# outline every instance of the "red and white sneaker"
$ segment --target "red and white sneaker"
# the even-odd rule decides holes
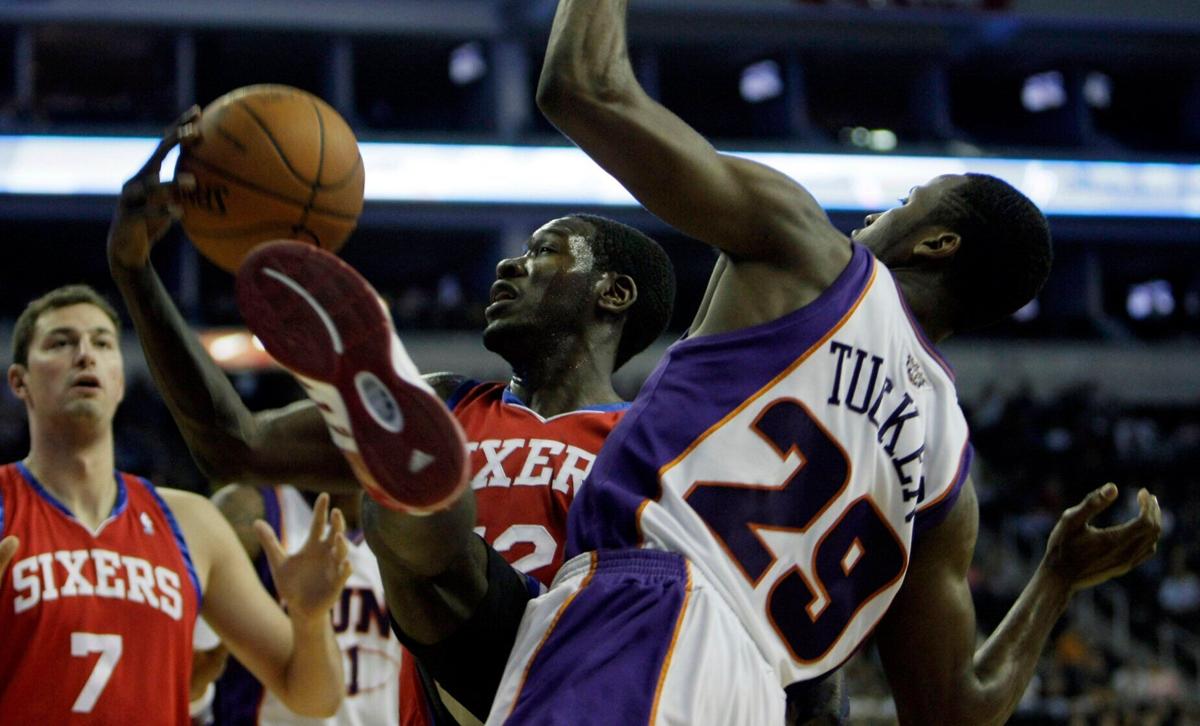
[[[261,245],[245,259],[237,275],[237,302],[247,325],[279,363],[291,371],[321,410],[332,437],[371,496],[387,508],[414,513],[428,513],[448,507],[461,496],[467,485],[465,438],[457,420],[423,378],[396,335],[386,305],[366,280],[337,256],[310,245],[284,240]]]

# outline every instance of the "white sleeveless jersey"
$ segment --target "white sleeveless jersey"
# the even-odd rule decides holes
[[[915,537],[949,511],[965,479],[971,456],[966,422],[957,402],[952,373],[909,314],[889,270],[857,244],[851,262],[832,287],[811,304],[777,320],[751,328],[681,341],[672,346],[602,451],[570,511],[568,556],[595,550],[640,547],[681,552],[727,602],[784,686],[822,676],[841,665],[868,637],[901,587]]]
[[[343,665],[347,688],[345,698],[339,712],[329,719],[316,719],[298,716],[289,711],[274,695],[264,689],[258,716],[258,723],[283,725],[336,724],[341,726],[394,725],[399,721],[399,678],[401,646],[391,632],[381,578],[375,556],[364,541],[352,538],[349,554],[353,572],[333,610],[333,627],[344,658]],[[312,520],[312,509],[300,492],[290,486],[262,488],[267,519],[275,528],[286,552],[291,553],[299,550],[307,537]]]

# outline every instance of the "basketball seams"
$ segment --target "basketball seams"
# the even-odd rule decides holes
[[[310,104],[316,117],[317,123],[318,149],[316,174],[313,184],[313,195],[315,198],[316,190],[320,186],[325,166],[326,141],[325,134],[325,119],[320,107],[315,99],[310,99]]]
[[[338,180],[318,185],[318,191],[323,192],[329,192],[336,191],[355,181],[360,174],[363,164],[360,154],[354,164],[346,175]]]
[[[309,214],[314,205],[324,167],[325,144],[324,119],[319,106],[315,99],[310,98],[309,102],[317,123],[317,167],[314,182],[310,184],[309,197],[301,211],[301,216],[297,226],[301,229],[306,229]],[[318,236],[315,241],[318,247],[322,246]]]
[[[263,84],[237,89],[211,103],[203,112],[202,133],[212,138],[212,145],[184,149],[176,164],[176,172],[192,172],[197,180],[195,191],[184,198],[183,228],[199,251],[226,271],[234,272],[247,252],[263,240],[291,237],[334,252],[357,225],[362,209],[365,167],[352,130],[331,106],[308,92],[287,86]]]
[[[248,150],[244,143],[218,122],[216,128],[217,133],[225,140],[236,148],[240,153],[246,154]]]
[[[244,111],[260,128],[290,174],[306,185],[311,187],[316,181],[305,178],[295,167],[275,138],[270,128],[266,123],[250,106],[244,99],[240,99],[236,102],[238,108]]]

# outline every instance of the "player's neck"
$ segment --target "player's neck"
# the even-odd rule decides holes
[[[31,449],[24,463],[39,483],[83,522],[93,529],[111,513],[117,490],[114,474],[115,467],[112,437],[110,429],[106,436],[102,433],[81,440],[78,432],[60,432],[56,435],[42,431],[31,431]]]
[[[590,406],[620,402],[624,400],[614,391],[610,381],[607,385],[587,386],[579,388],[568,385],[549,386],[533,390],[510,383],[510,387],[519,398],[540,415],[547,418]]]
[[[942,289],[940,282],[926,275],[905,269],[893,270],[893,274],[912,316],[921,327],[926,336],[935,343],[939,343],[954,332],[952,319],[953,309]]]
[[[514,372],[509,384],[510,390],[528,406],[544,418],[575,410],[588,406],[620,402],[624,400],[613,389],[611,377],[611,366],[600,364],[596,357],[584,356],[572,359],[569,364],[549,356],[540,365],[522,368],[514,367]]]
[[[508,359],[513,366],[513,375],[509,385],[510,390],[527,405],[544,418],[579,409],[586,406],[621,402],[612,385],[613,362],[617,338],[608,331],[595,329],[584,335],[555,337],[523,352],[532,354],[520,360]]]

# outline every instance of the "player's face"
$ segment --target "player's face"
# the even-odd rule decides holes
[[[521,256],[502,260],[497,267],[497,280],[492,286],[488,306],[485,310],[485,342],[491,348],[498,336],[522,336],[540,333],[567,333],[584,325],[593,306],[592,291],[594,258],[589,237],[594,232],[591,223],[568,217],[554,220],[542,226],[527,240],[525,252]]]
[[[91,304],[81,303],[43,312],[37,319],[25,369],[20,375],[22,385],[17,394],[25,400],[31,416],[84,418],[104,422],[110,421],[124,394],[123,361],[114,324],[101,309]]]
[[[930,213],[936,210],[946,193],[967,181],[962,175],[942,175],[923,185],[912,188],[907,196],[900,200],[900,205],[884,212],[867,215],[864,219],[864,227],[851,231],[851,238],[869,248],[875,256],[890,267],[904,266],[912,258],[913,248],[930,229],[927,221]]]

